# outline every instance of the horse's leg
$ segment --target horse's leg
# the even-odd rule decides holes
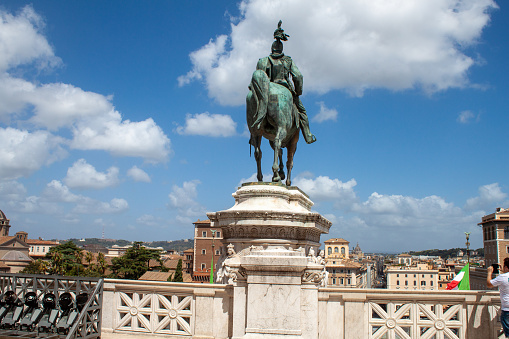
[[[279,174],[279,165],[278,161],[280,158],[280,156],[282,140],[284,140],[286,136],[286,131],[283,126],[282,128],[281,125],[278,129],[276,136],[274,139],[274,160],[272,168],[273,172],[273,176],[272,181],[275,182],[280,182],[281,178]]]
[[[285,178],[284,166],[283,159],[283,148],[280,148],[279,157],[279,175],[281,180],[284,180]]]
[[[287,147],[287,177],[286,184],[287,186],[291,186],[291,173],[293,166],[293,161],[294,155],[296,151],[299,138],[299,131],[297,130],[288,146]]]
[[[257,163],[257,178],[259,182],[263,182],[263,176],[261,168],[262,151],[261,150],[261,141],[262,137],[261,135],[255,136],[256,135],[251,135],[252,143],[254,147],[255,151],[254,152],[255,159]]]
[[[284,149],[280,148],[280,153],[279,151],[278,155],[279,171],[278,171],[280,178],[280,180],[285,180],[284,165],[282,157],[283,155],[283,150]],[[275,146],[273,141],[270,141],[271,148],[275,151]]]

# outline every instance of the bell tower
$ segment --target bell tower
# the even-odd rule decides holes
[[[0,236],[9,236],[9,230],[11,226],[10,225],[10,220],[6,218],[5,214],[0,210]]]

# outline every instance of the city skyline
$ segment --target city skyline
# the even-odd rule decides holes
[[[280,19],[289,38],[283,47],[304,74],[304,102],[317,142],[308,146],[301,137],[295,158],[292,184],[302,189],[315,203],[314,209],[334,223],[325,239],[344,238],[368,252],[400,253],[411,250],[464,247],[466,232],[470,232],[471,249],[482,247],[481,216],[494,212],[497,207],[509,208],[505,130],[508,120],[508,18],[506,4],[488,0],[396,2],[392,1],[341,3],[295,1],[291,9],[282,1],[172,3],[100,2],[72,3],[56,1],[31,2],[7,0],[0,7],[0,125],[0,208],[11,221],[12,233],[23,230],[31,237],[56,238],[100,238],[104,229],[106,238],[147,241],[193,238],[193,221],[206,219],[206,213],[227,209],[235,204],[231,195],[242,182],[255,181],[256,163],[249,150],[244,101],[250,78],[258,59],[269,54],[273,31]],[[262,141],[264,181],[270,181],[271,151],[266,140]]]

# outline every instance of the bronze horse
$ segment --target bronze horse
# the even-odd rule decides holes
[[[287,148],[287,168],[286,185],[291,186],[291,173],[293,166],[293,160],[299,138],[299,124],[298,111],[292,94],[288,88],[270,81],[266,73],[260,70],[254,72],[248,94],[246,98],[246,107],[247,123],[251,134],[250,143],[255,149],[255,157],[257,164],[257,178],[259,182],[263,181],[263,176],[261,168],[261,163],[262,153],[260,148],[262,136],[269,140],[271,146],[274,151],[274,161],[272,167],[273,173],[272,182],[280,182],[285,179],[284,168],[282,157],[283,153],[283,148]],[[268,94],[268,102],[265,109],[261,99],[264,91]]]

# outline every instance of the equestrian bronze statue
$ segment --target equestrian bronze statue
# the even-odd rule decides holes
[[[301,130],[305,141],[309,144],[316,141],[316,137],[310,132],[308,118],[304,107],[299,97],[302,93],[303,87],[303,76],[291,58],[283,54],[283,41],[288,41],[288,36],[281,27],[282,22],[279,20],[278,27],[274,32],[274,41],[272,45],[272,52],[269,56],[259,59],[256,70],[253,74],[246,100],[246,107],[247,123],[251,134],[250,143],[255,149],[255,157],[257,164],[257,181],[263,181],[261,166],[262,153],[260,148],[262,136],[269,140],[271,146],[274,151],[273,173],[272,182],[280,182],[285,179],[284,168],[282,157],[283,148],[287,148],[287,168],[286,185],[291,186],[291,172],[293,165],[293,159],[299,138],[299,129]]]

